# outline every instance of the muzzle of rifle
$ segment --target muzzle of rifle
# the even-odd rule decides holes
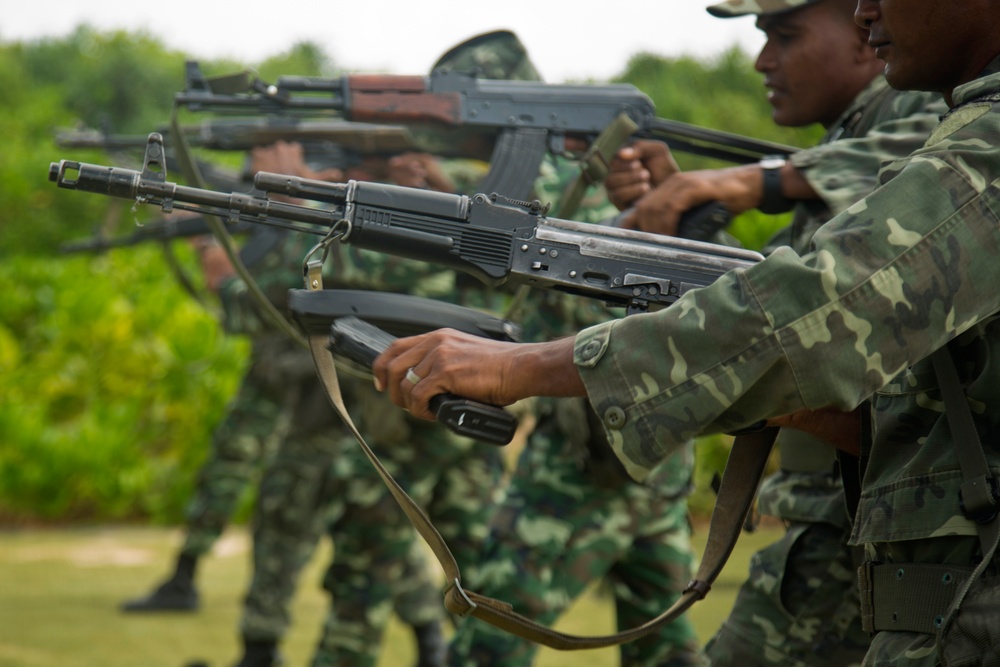
[[[140,171],[88,164],[69,160],[62,160],[57,163],[50,163],[49,180],[64,188],[89,192],[127,199],[134,199],[138,194],[138,184],[141,178]]]

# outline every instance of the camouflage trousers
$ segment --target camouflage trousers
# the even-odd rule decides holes
[[[334,559],[322,583],[331,595],[331,606],[313,660],[313,665],[374,665],[385,626],[392,610],[407,624],[415,626],[445,618],[441,588],[408,521],[354,441],[345,431],[317,384],[302,394],[320,399],[324,423],[317,425],[298,417],[263,476],[254,527],[254,574],[245,604],[241,628],[244,639],[279,641],[291,622],[288,609],[300,573],[325,530],[334,542]],[[373,436],[366,438],[408,493],[424,507],[463,565],[479,550],[502,473],[498,449],[454,436],[436,425],[409,419],[383,396],[371,390],[368,381],[342,381],[348,404],[364,406],[354,417],[362,430],[369,423]]]
[[[193,494],[186,508],[186,533],[182,553],[199,557],[209,552],[237,509],[249,485],[262,471],[288,432],[292,411],[299,400],[300,384],[296,381],[275,383],[268,370],[272,364],[261,359],[266,355],[301,355],[302,351],[280,341],[261,339],[255,342],[249,367],[236,396],[228,407],[226,417],[213,433],[210,450],[198,474]]]
[[[353,438],[344,447],[333,466],[336,493],[327,529],[336,550],[322,585],[331,594],[331,605],[313,661],[312,667],[353,666],[374,666],[385,625],[393,608],[403,621],[414,626],[445,619],[441,584],[428,584],[428,574],[439,572],[438,563],[418,562],[417,557],[425,553],[422,541]],[[383,395],[370,391],[359,400],[364,412],[357,419],[369,443],[395,479],[422,508],[448,544],[464,576],[473,576],[500,489],[503,467],[499,448],[459,437],[437,425],[409,418],[389,403]],[[414,567],[423,567],[422,572],[414,573]]]
[[[519,461],[501,507],[493,523],[478,575],[467,580],[470,590],[513,603],[515,611],[549,626],[589,585],[603,578],[611,587],[619,629],[629,628],[654,618],[676,600],[691,577],[694,558],[689,541],[690,533],[684,490],[674,495],[664,493],[665,486],[645,486],[617,479],[615,484],[596,481],[601,477],[589,469],[553,419],[542,417]],[[471,617],[460,622],[450,647],[449,664],[453,667],[530,665],[539,646]],[[652,636],[620,646],[623,666],[703,665],[695,632],[689,621],[682,617]],[[689,468],[682,477],[690,479]]]
[[[332,487],[329,471],[346,431],[327,402],[314,372],[298,380],[298,399],[292,408],[289,429],[263,472],[254,513],[252,530],[253,573],[245,601],[241,629],[245,640],[277,641],[282,638],[290,622],[289,607],[301,570],[308,562],[322,534],[330,498],[335,491]]]
[[[842,667],[860,664],[871,639],[860,628],[858,605],[856,568],[851,548],[847,546],[850,528],[823,523],[789,522],[784,538],[753,555],[749,576],[741,588],[731,614],[705,649],[713,666],[728,665],[742,667],[761,665],[788,667]]]

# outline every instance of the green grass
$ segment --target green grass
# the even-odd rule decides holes
[[[115,526],[78,529],[34,529],[0,532],[0,667],[180,667],[193,660],[203,660],[213,667],[231,667],[239,655],[238,624],[242,594],[247,581],[249,557],[247,533],[241,529],[231,530],[216,546],[213,556],[202,560],[198,574],[203,606],[198,614],[124,615],[116,611],[120,601],[143,594],[166,575],[181,536],[177,530]],[[316,553],[302,579],[294,608],[294,624],[283,646],[288,667],[307,666],[328,601],[318,584],[332,552],[327,544]],[[709,638],[726,615],[745,574],[751,552],[777,537],[777,527],[743,536],[711,594],[689,612],[703,640]],[[612,609],[607,601],[594,590],[576,603],[557,625],[560,630],[580,634],[604,634],[613,631]],[[387,631],[378,667],[408,667],[414,658],[412,640],[406,628],[394,621]],[[536,664],[542,667],[581,665],[581,653],[565,653],[543,648]],[[616,648],[588,652],[586,664],[598,667],[618,665]],[[703,529],[696,536],[696,549],[703,548]]]

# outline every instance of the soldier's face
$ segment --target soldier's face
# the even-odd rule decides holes
[[[758,17],[757,26],[768,38],[755,63],[756,69],[764,74],[774,121],[782,126],[801,126],[818,123],[828,126],[838,118],[864,86],[871,80],[870,70],[862,67],[861,51],[866,48],[863,32],[851,23],[849,13],[839,11],[835,3],[822,2],[777,15]]]
[[[890,85],[897,89],[935,91],[949,94],[954,87],[974,79],[990,60],[1000,51],[999,4],[990,0],[948,0],[859,0],[855,15],[856,24],[869,30],[869,44],[875,48],[877,56],[885,62],[885,73]]]

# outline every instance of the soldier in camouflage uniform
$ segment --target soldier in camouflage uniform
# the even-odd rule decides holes
[[[648,188],[657,188],[638,202],[636,219],[629,224],[649,231],[660,231],[671,222],[668,207],[680,208],[693,199],[689,192],[721,199],[734,214],[752,207],[775,213],[794,208],[792,223],[771,240],[765,254],[784,244],[805,253],[813,234],[824,223],[875,188],[878,170],[884,162],[903,157],[920,147],[946,109],[939,96],[928,93],[901,93],[890,88],[881,73],[882,64],[866,44],[867,34],[853,24],[854,0],[767,1],[748,6],[743,0],[734,0],[709,7],[710,13],[724,18],[752,14],[769,38],[756,63],[769,85],[781,92],[773,97],[775,122],[789,127],[821,122],[828,129],[819,146],[793,154],[785,167],[779,159],[754,166],[673,175],[651,184],[655,166],[644,168],[634,154],[645,151],[647,160],[665,162],[663,145],[636,147],[615,164],[607,182],[613,198],[623,207]],[[778,435],[781,469],[763,482],[758,495],[758,512],[781,519],[787,528],[784,538],[757,553],[733,611],[706,649],[713,665],[755,664],[837,666],[861,662],[871,640],[861,627],[855,581],[856,555],[847,545],[851,524],[835,448],[802,432],[785,429]],[[775,189],[758,203],[744,197],[744,180],[774,178]]]
[[[413,579],[407,571],[408,555],[423,553],[415,531],[354,439],[345,444],[330,471],[331,505],[326,528],[335,546],[334,559],[323,578],[323,587],[330,593],[331,605],[312,663],[313,667],[340,665],[373,665],[394,598],[412,586],[422,594],[408,597],[422,601],[418,612],[429,622],[438,622],[444,615],[440,586],[426,587],[423,579]],[[503,468],[500,449],[468,439],[404,414],[365,382],[353,389],[349,404],[354,420],[389,472],[423,509],[449,544],[462,570],[473,571],[501,483]],[[392,268],[399,260],[376,253],[358,252],[345,245],[340,252],[351,260],[341,264],[341,281],[356,285],[352,277],[370,281],[370,276],[382,276],[385,290],[410,293],[494,311],[500,306],[488,292],[458,284],[454,272],[441,272],[411,261]]]
[[[300,570],[310,557],[322,531],[332,495],[330,469],[347,433],[323,397],[310,354],[268,323],[242,281],[236,278],[223,250],[209,239],[196,241],[209,288],[220,294],[226,331],[252,337],[251,364],[226,417],[213,435],[213,447],[199,476],[197,492],[190,504],[188,534],[174,575],[146,597],[126,604],[128,611],[193,610],[198,604],[193,578],[197,557],[207,552],[223,528],[255,468],[264,467],[254,521],[254,576],[246,601],[243,635],[245,650],[240,665],[270,665],[276,660],[277,646],[289,625],[288,608]],[[395,611],[415,629],[423,665],[431,665],[443,651],[440,623],[443,617],[437,586],[420,551],[412,550],[399,555],[399,566],[405,574],[394,590]],[[283,235],[254,267],[257,280],[273,304],[283,304],[289,286],[301,286],[301,260],[316,238],[299,234]],[[386,179],[393,173],[405,175],[405,183],[453,187],[444,173],[426,174],[425,156],[392,157],[387,164],[367,159],[347,175],[360,180]],[[398,289],[413,286],[414,265],[390,259],[377,267],[367,266],[369,273],[341,271],[340,284],[348,280],[370,286],[372,274]],[[344,179],[343,173],[309,172],[308,177]],[[274,159],[271,148],[255,151],[256,159]],[[451,176],[469,178],[470,169],[460,164]],[[264,168],[281,171],[288,158]],[[426,266],[417,277],[433,284]],[[362,382],[362,390],[369,391],[370,383]],[[300,152],[294,164],[302,164]],[[477,459],[472,467],[484,465]]]
[[[288,607],[300,573],[324,529],[332,536],[336,548],[335,563],[323,584],[336,598],[335,609],[346,609],[342,622],[327,622],[313,663],[319,665],[335,654],[337,665],[373,665],[385,620],[392,609],[417,632],[419,665],[439,664],[444,647],[440,627],[444,614],[438,587],[413,539],[412,530],[401,531],[403,518],[389,502],[383,485],[366,460],[360,465],[356,455],[360,451],[328,403],[308,353],[286,339],[280,375],[272,377],[272,388],[287,388],[293,377],[302,384],[291,431],[264,472],[254,525],[254,569],[241,624],[244,651],[239,666],[271,665],[277,660],[277,646],[289,623]],[[369,381],[345,377],[342,386],[348,403],[362,407],[357,422],[375,445],[385,447],[400,477],[433,489],[446,471],[449,482],[461,485],[461,492],[447,495],[453,530],[483,533],[502,470],[498,452],[471,452],[475,444],[438,426],[419,422],[419,439],[406,427],[403,413],[371,390]],[[428,265],[337,246],[328,284],[343,288],[417,292],[439,298],[454,297],[453,273],[431,269]],[[301,287],[301,262],[317,238],[289,233],[258,267],[258,283],[273,302],[281,302],[290,287]],[[392,181],[450,191],[454,182],[430,156],[409,155],[391,159],[387,169],[348,172],[346,178]],[[255,158],[277,161],[264,169],[315,178],[303,162],[299,145],[281,144],[255,151]],[[219,291],[228,313],[247,314],[242,329],[262,319],[243,282],[230,278]],[[440,454],[414,462],[408,454],[415,442]]]
[[[572,339],[531,346],[461,344],[462,336],[444,332],[401,341],[375,362],[376,378],[413,414],[427,418],[427,390],[452,392],[502,405],[532,395],[589,395],[621,462],[633,477],[644,478],[664,457],[695,435],[731,431],[762,421],[818,435],[867,459],[851,542],[864,546],[862,613],[866,628],[876,633],[862,664],[873,667],[929,667],[935,665],[993,665],[1000,654],[1000,581],[997,557],[1000,454],[996,435],[1000,430],[1000,294],[997,290],[1000,245],[1000,148],[984,139],[1000,134],[1000,3],[990,0],[955,3],[894,3],[883,0],[859,0],[856,21],[868,30],[892,87],[941,92],[950,109],[921,149],[882,168],[875,191],[823,225],[803,254],[781,247],[755,266],[727,274],[708,287],[689,292],[672,307],[646,317],[628,318],[585,330]],[[401,380],[411,366],[424,380],[414,386]],[[445,354],[452,372],[432,371]],[[959,400],[945,406],[951,387]]]
[[[227,293],[237,289],[231,279],[233,270],[224,252],[211,236],[192,238],[192,244],[202,264],[208,290],[221,296],[223,328],[230,334],[250,336],[251,341],[250,362],[236,395],[227,407],[226,416],[213,432],[209,451],[197,477],[193,494],[186,507],[184,541],[177,556],[174,573],[145,596],[124,602],[121,608],[125,612],[197,611],[200,602],[195,577],[198,560],[209,552],[236,511],[250,481],[265,468],[279,446],[289,435],[295,412],[302,399],[303,382],[311,381],[314,374],[309,355],[288,340],[287,335],[263,324],[256,311],[250,311]],[[266,260],[254,265],[265,281],[276,266],[267,264]],[[284,293],[273,294],[276,304],[284,304]],[[316,176],[327,177],[329,172],[319,171]],[[252,243],[270,238],[257,237]]]
[[[336,499],[329,531],[337,547],[337,557],[322,582],[333,601],[312,666],[323,667],[345,664],[345,658],[378,643],[388,615],[391,593],[400,581],[400,554],[416,547],[415,532],[356,445],[339,458],[333,472],[346,492]],[[423,507],[452,550],[466,577],[475,576],[488,521],[495,508],[502,469],[497,449],[448,434],[448,446],[443,446],[441,434],[426,424],[401,413],[368,385],[368,395],[355,401],[361,408],[356,420],[375,449],[388,455],[382,461],[407,492]],[[482,78],[538,80],[538,75],[518,38],[508,31],[498,31],[474,37],[448,51],[434,66],[478,74]],[[414,276],[419,295],[439,298],[489,310],[503,307],[496,297],[452,272]],[[379,264],[393,260],[373,253],[356,254],[349,264],[351,274],[368,275],[381,270]],[[386,567],[372,567],[372,563],[386,563]]]
[[[439,587],[413,575],[414,563],[422,553],[414,530],[356,443],[344,441],[333,464],[326,472],[327,531],[336,549],[322,586],[330,593],[331,605],[311,665],[374,665],[386,621],[394,607],[402,616],[401,600],[407,602],[406,619],[419,629],[437,628],[444,614]],[[474,573],[503,473],[500,451],[404,414],[366,383],[350,383],[352,416],[389,471],[425,511],[448,543],[464,572]],[[440,271],[423,264],[340,246],[333,286],[387,290],[440,299],[491,311],[502,307],[503,297],[469,284],[451,271]],[[452,49],[435,66],[469,69],[473,60],[478,75],[487,78],[538,78],[518,39],[507,30],[479,36]],[[446,179],[440,178],[436,188],[470,191],[483,172],[471,170],[465,162],[444,161],[439,164],[449,171]],[[275,605],[248,602],[243,636],[265,634],[275,618],[266,611]],[[431,651],[434,642],[423,636],[420,665],[435,664],[442,656]],[[280,542],[274,542],[267,552],[281,555]],[[301,567],[293,558],[288,567]],[[264,621],[258,622],[258,608]],[[281,568],[267,567],[273,573]]]
[[[686,499],[693,471],[693,449],[684,448],[657,469],[646,484],[631,482],[612,454],[583,399],[540,399],[535,406],[537,423],[522,452],[491,531],[476,577],[467,577],[471,591],[513,603],[518,612],[550,626],[590,584],[603,579],[612,592],[618,626],[623,629],[649,621],[674,602],[692,576],[693,561]],[[532,289],[524,295],[522,328],[525,340],[548,340],[622,315],[594,301]],[[538,646],[473,618],[460,622],[449,648],[449,665],[460,667],[531,665]],[[694,627],[684,618],[666,625],[654,635],[621,646],[622,665],[659,667],[703,664]],[[575,170],[561,160],[545,163],[535,189],[544,203],[559,203]],[[598,187],[586,197],[572,219],[596,223],[618,213]]]

